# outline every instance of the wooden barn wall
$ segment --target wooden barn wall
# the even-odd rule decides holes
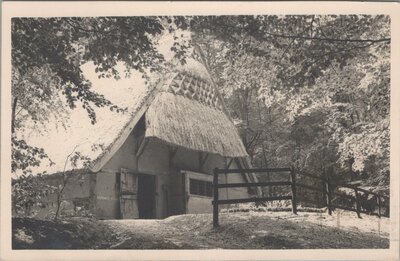
[[[156,177],[156,193],[155,197],[156,211],[156,218],[164,218],[168,216],[168,211],[167,207],[168,203],[168,186],[170,182],[169,177],[168,175],[160,175]]]
[[[136,140],[133,131],[121,147],[97,174],[95,193],[96,202],[95,213],[98,218],[111,219],[120,218],[119,191],[118,176],[121,168],[127,169],[132,171],[136,171],[137,165],[135,154],[136,148]]]
[[[150,140],[137,162],[136,157],[136,138],[132,133],[123,145],[98,173],[90,173],[71,176],[64,192],[64,201],[63,206],[66,211],[73,211],[76,206],[81,205],[88,206],[98,218],[112,219],[120,217],[118,174],[121,168],[144,174],[156,175],[155,208],[156,218],[164,218],[175,211],[171,203],[178,199],[169,198],[170,193],[175,193],[180,190],[174,186],[183,186],[175,183],[171,177],[171,173],[179,171],[190,171],[202,174],[187,174],[185,187],[189,194],[189,178],[194,178],[212,182],[212,173],[215,167],[224,168],[225,164],[223,157],[216,155],[210,154],[201,169],[199,165],[199,153],[182,148],[178,150],[170,163],[170,149],[165,143],[155,140]],[[211,204],[212,198],[188,194],[186,213],[202,213],[211,212],[212,208]],[[221,199],[240,198],[248,197],[247,189],[239,188],[220,189],[219,195]],[[39,209],[38,217],[44,217],[56,208],[56,195],[50,195],[48,199],[48,208]],[[57,186],[63,181],[61,176],[51,175],[48,179],[49,184]],[[244,178],[239,174],[228,175],[228,182],[245,182]],[[219,182],[226,183],[226,175],[221,175]],[[231,163],[231,168],[236,168],[235,163]],[[183,193],[181,197],[186,197]]]
[[[169,173],[169,162],[168,153],[169,151],[167,146],[163,143],[156,140],[150,140],[145,148],[138,161],[138,172],[140,173],[158,175],[165,175]]]
[[[61,207],[62,213],[63,214],[73,213],[78,207],[83,207],[88,210],[92,210],[94,205],[93,198],[93,193],[95,174],[91,173],[82,173],[78,174],[74,173],[70,175],[65,188],[62,195],[63,195]],[[32,209],[36,214],[36,218],[45,218],[54,215],[57,208],[57,193],[49,194],[44,200],[44,207],[37,207]],[[56,187],[63,183],[63,179],[62,175],[56,174],[50,175],[45,179],[46,184]]]
[[[113,172],[109,171],[101,171],[97,173],[96,178],[95,196],[96,204],[94,211],[97,218],[112,219],[119,218],[120,213],[119,212],[119,194],[117,185],[117,171]]]
[[[118,187],[116,185],[116,176],[120,169],[124,168],[134,172],[152,175],[157,175],[156,179],[155,212],[156,218],[162,218],[167,216],[167,210],[164,196],[165,194],[165,188],[169,183],[169,170],[168,147],[161,143],[153,141],[148,142],[142,154],[140,156],[138,161],[136,158],[136,140],[134,134],[132,133],[121,147],[103,168],[99,175],[96,188],[97,204],[97,214],[104,218],[118,217],[119,213]]]
[[[196,173],[188,173],[186,180],[186,187],[189,193],[190,178],[212,182],[213,178],[213,171],[216,167],[221,168],[225,168],[225,162],[223,157],[215,154],[209,154],[207,160],[200,170],[199,153],[189,150],[180,147],[173,160],[173,166],[178,169],[190,171]],[[212,212],[212,198],[198,195],[189,194],[189,198],[187,204],[187,213],[208,213]],[[246,198],[250,197],[246,188],[225,188],[219,190],[220,199]],[[246,181],[241,174],[229,174],[227,175],[219,175],[219,183],[240,183]],[[237,167],[234,161],[229,168],[237,168]],[[220,208],[229,208],[229,205],[224,205]]]
[[[116,153],[97,175],[96,188],[95,192],[96,196],[96,214],[102,218],[117,218],[119,215],[119,209],[118,188],[116,185],[116,176],[122,167],[134,172],[152,175],[156,175],[155,208],[155,212],[156,218],[165,218],[172,209],[167,210],[168,199],[166,195],[175,189],[174,184],[170,184],[170,172],[184,170],[203,173],[196,178],[212,181],[212,174],[215,167],[224,168],[225,164],[223,157],[217,155],[209,154],[207,160],[200,170],[199,163],[199,153],[182,148],[178,149],[171,163],[170,160],[170,149],[165,143],[155,140],[150,140],[147,144],[139,159],[136,159],[136,142],[135,137],[132,133],[121,147]],[[187,203],[187,213],[203,213],[212,211],[211,198],[194,195],[189,195]],[[243,198],[249,197],[249,196],[246,188],[233,188],[229,189],[220,189],[220,199]],[[246,182],[241,174],[231,174],[227,177],[229,182]],[[227,182],[226,175],[220,175],[220,183]],[[186,189],[189,190],[189,174],[186,178]],[[229,168],[236,168],[235,162]],[[171,201],[168,206],[171,208]]]
[[[212,212],[212,208],[211,201],[212,203],[212,198],[198,195],[189,194],[189,198],[187,204],[188,213],[194,213],[192,214],[203,213],[210,213]],[[189,189],[190,185],[190,180],[191,178],[205,181],[212,182],[213,178],[211,175],[207,175],[195,173],[187,173],[186,187]]]
[[[136,141],[134,136],[132,132],[128,137],[126,141],[114,155],[106,164],[102,169],[103,171],[107,171],[111,173],[119,172],[121,168],[136,170],[137,164],[135,159],[136,145]]]

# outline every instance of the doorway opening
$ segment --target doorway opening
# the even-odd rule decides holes
[[[139,218],[142,219],[151,219],[155,218],[155,176],[152,175],[140,174],[138,176],[138,202]]]

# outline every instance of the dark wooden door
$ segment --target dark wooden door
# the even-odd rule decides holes
[[[148,219],[156,218],[155,217],[155,176],[152,175],[140,174],[138,176],[138,200],[139,218]]]
[[[138,179],[138,175],[125,169],[121,169],[120,182],[120,213],[122,219],[130,219],[139,218],[138,202],[137,197]]]

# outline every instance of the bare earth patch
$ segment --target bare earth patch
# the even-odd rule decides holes
[[[353,212],[344,212],[330,216],[325,213],[300,212],[297,216],[287,212],[251,212],[220,213],[220,228],[212,229],[212,214],[193,214],[173,216],[163,220],[108,220],[100,221],[95,219],[75,218],[57,222],[50,220],[40,220],[28,218],[13,218],[13,249],[220,249],[322,249],[371,248],[388,248],[390,225],[388,217],[380,219],[376,217],[364,215],[362,219],[358,219]]]
[[[315,249],[355,248],[389,248],[389,219],[383,217],[379,222],[378,218],[366,216],[361,219],[356,218],[350,213],[345,212],[340,214],[338,223],[336,214],[332,216],[321,213],[300,213],[296,215],[285,212],[248,212],[246,213],[221,213],[220,218],[220,228],[212,229],[212,215],[208,214],[184,215],[170,217],[164,220],[113,220],[103,221],[116,235],[117,241],[110,247],[116,249],[215,249],[219,248],[230,249]]]

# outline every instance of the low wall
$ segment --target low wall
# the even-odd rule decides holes
[[[95,174],[82,171],[74,171],[66,174],[67,178],[65,187],[62,193],[61,204],[61,214],[70,214],[75,212],[84,210],[91,211],[94,205],[93,198],[93,194]],[[57,210],[57,200],[58,194],[55,192],[48,195],[44,198],[40,200],[41,204],[33,206],[31,209],[31,215],[37,218],[46,218],[53,217]],[[60,173],[56,173],[44,177],[44,185],[49,185],[55,188],[57,188],[63,184],[64,176]],[[17,213],[13,213],[14,216]]]

